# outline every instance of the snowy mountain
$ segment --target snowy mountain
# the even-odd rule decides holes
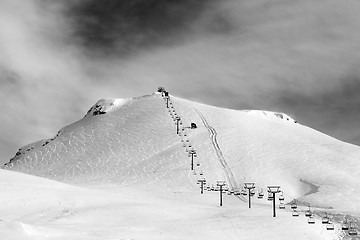
[[[116,220],[128,227],[123,236],[118,228],[115,232],[126,239],[219,239],[238,239],[241,233],[251,239],[334,239],[345,235],[338,228],[334,231],[326,231],[320,223],[316,226],[308,225],[305,218],[292,219],[289,204],[276,220],[271,219],[271,202],[253,197],[254,208],[247,209],[247,196],[225,196],[226,205],[220,210],[217,206],[217,193],[199,195],[198,179],[204,177],[207,183],[205,189],[215,186],[218,180],[225,180],[229,190],[239,191],[245,182],[255,182],[256,191],[262,188],[265,193],[268,185],[279,185],[285,197],[285,203],[296,202],[303,211],[309,204],[317,213],[317,218],[327,211],[336,223],[341,221],[346,214],[350,220],[359,217],[360,196],[356,191],[360,186],[360,147],[340,141],[300,124],[286,114],[266,111],[222,109],[174,97],[167,100],[159,93],[131,99],[103,99],[98,101],[82,119],[60,130],[55,137],[24,146],[3,168],[9,170],[35,175],[47,183],[46,178],[66,183],[62,185],[72,196],[78,187],[84,194],[76,194],[63,201],[73,202],[69,208],[77,208],[81,216],[78,220],[98,229],[99,222],[91,220],[91,225],[81,209],[94,207],[87,200],[89,196],[97,195],[97,191],[106,192],[98,202],[108,207],[119,201],[113,211],[127,220],[119,220],[107,210],[104,219]],[[193,220],[201,221],[202,231],[190,231]],[[37,206],[34,211],[41,211],[50,219],[48,212],[52,207],[45,208]],[[95,211],[91,211],[91,218],[100,213],[104,214],[104,209],[98,206]],[[190,171],[192,150],[196,151],[194,159],[194,171]],[[38,212],[32,221],[45,223]],[[26,181],[35,177],[23,175],[13,175]],[[285,233],[278,224],[284,225],[293,230]],[[10,192],[22,192],[22,187],[11,188]],[[47,191],[45,199],[58,197]],[[262,236],[258,231],[258,224],[264,224]],[[2,169],[0,176],[9,175],[14,174]],[[75,221],[66,211],[66,221]],[[138,225],[141,230],[128,230]],[[107,223],[106,230],[114,229]],[[191,129],[191,123],[195,123],[197,127]],[[128,206],[125,215],[120,214]],[[128,196],[136,202],[131,204]],[[100,238],[108,235],[99,233]],[[25,194],[24,199],[32,198]],[[2,184],[11,184],[10,180]]]

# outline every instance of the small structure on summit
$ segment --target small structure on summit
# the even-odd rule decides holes
[[[165,88],[160,86],[159,88],[158,86],[158,92],[161,92],[159,93],[165,92]]]
[[[196,129],[197,127],[196,123],[193,123],[192,121],[191,125],[191,129]]]
[[[166,92],[165,88],[160,86],[160,88],[159,86],[157,91],[162,94],[160,95],[163,97],[167,97],[168,95],[167,90]]]

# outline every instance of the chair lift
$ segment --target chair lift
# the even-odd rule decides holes
[[[237,189],[235,190],[234,191],[234,195],[237,196],[241,194],[239,190]]]
[[[285,209],[285,207],[284,203],[281,202],[279,205],[279,209]]]
[[[199,167],[200,166],[200,162],[198,161],[196,165]]]
[[[250,191],[250,196],[254,196],[255,195],[255,191],[256,190],[252,189]]]
[[[329,223],[329,219],[326,212],[325,211],[325,215],[322,219],[322,224],[328,224]]]
[[[315,224],[315,220],[314,216],[310,215],[312,216],[309,216],[308,220],[308,224]]]
[[[232,189],[228,192],[230,192],[230,194],[234,194],[234,190]]]
[[[351,227],[350,229],[349,227],[348,234],[351,236],[356,236],[357,234],[357,230],[355,228]]]
[[[299,215],[300,214],[296,211],[298,210],[293,210],[292,215],[294,217],[298,217]]]
[[[272,193],[269,192],[268,195],[268,201],[272,201],[273,200],[273,196]]]
[[[349,224],[349,228],[348,233],[350,236],[354,236],[357,235],[357,230],[351,225],[351,221]]]
[[[232,190],[228,190],[227,193],[227,195],[231,195],[233,191]]]
[[[215,191],[214,185],[212,185],[210,190],[213,191]]]
[[[211,188],[209,184],[206,188],[208,190],[206,191],[211,191]]]
[[[306,218],[307,217],[311,217],[312,215],[312,213],[310,209],[310,205],[309,208],[305,213]]]
[[[242,189],[241,191],[241,195],[246,196],[247,196],[247,192],[246,189]]]
[[[261,189],[258,194],[258,199],[262,199],[264,196],[263,190]]]
[[[281,195],[279,197],[279,201],[284,201],[285,199],[283,195],[283,192],[281,192]]]
[[[295,202],[291,204],[291,209],[297,209],[297,205],[295,200],[293,201]]]
[[[342,224],[342,225],[341,229],[345,231],[348,230],[349,230],[349,226],[347,222],[347,219],[346,218]]]
[[[334,224],[330,222],[326,225],[326,229],[329,230],[334,230]]]

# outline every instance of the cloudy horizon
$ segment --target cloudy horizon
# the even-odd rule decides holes
[[[14,155],[18,148],[35,141],[54,136],[59,129],[80,119],[97,100],[105,97],[127,98],[148,94],[163,86],[174,95],[216,106],[237,109],[259,109],[286,112],[303,124],[346,142],[360,145],[359,114],[357,107],[360,101],[358,96],[360,71],[358,67],[360,58],[360,17],[358,13],[360,3],[354,0],[342,2],[332,0],[312,1],[226,0],[222,1],[206,0],[199,2],[188,0],[181,1],[161,0],[104,1],[86,0],[69,1],[31,0],[21,3],[8,0],[0,0],[0,95],[5,107],[0,123],[0,162],[5,162]]]

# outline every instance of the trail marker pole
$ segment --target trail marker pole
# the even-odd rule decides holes
[[[199,178],[198,181],[201,185],[200,187],[201,189],[201,194],[203,194],[204,186],[204,185],[206,182],[205,178],[201,177],[203,178]]]
[[[249,208],[251,208],[251,190],[255,188],[255,183],[247,182],[245,184],[244,182],[244,187],[248,189],[249,203]]]
[[[223,181],[217,181],[217,186],[221,187],[220,188],[220,206],[222,206],[222,189],[223,191],[222,187],[225,185],[225,181],[221,180]]]
[[[275,199],[275,194],[280,192],[280,186],[268,186],[268,192],[271,193],[272,193],[273,199],[273,217],[276,217]]]

